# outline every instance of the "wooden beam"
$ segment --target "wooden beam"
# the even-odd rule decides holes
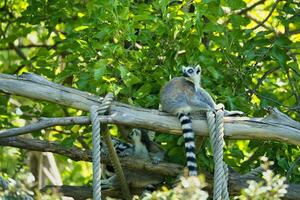
[[[37,75],[28,73],[19,76],[0,74],[0,91],[11,94],[39,100],[43,100],[78,109],[88,111],[91,105],[98,105],[102,103],[103,98],[92,94],[63,86],[49,81]],[[264,118],[232,117],[225,117],[224,122],[225,136],[230,139],[249,139],[274,140],[296,145],[300,145],[300,124],[277,110],[270,110],[271,114]],[[118,102],[114,102],[112,106],[110,115],[102,117],[102,122],[107,123],[120,124],[128,126],[150,129],[150,130],[174,134],[181,134],[181,128],[177,118],[156,110],[145,109],[125,104]],[[194,118],[193,122],[193,126],[197,135],[204,136],[208,135],[207,121],[203,118]]]

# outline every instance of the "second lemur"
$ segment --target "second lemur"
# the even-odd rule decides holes
[[[201,80],[201,69],[199,65],[195,66],[182,67],[183,77],[176,77],[169,81],[162,89],[160,95],[160,99],[162,110],[163,111],[176,115],[178,117],[182,127],[182,130],[185,143],[186,159],[187,165],[189,172],[189,176],[197,176],[197,168],[195,148],[194,133],[192,126],[191,118],[188,114],[201,111],[214,111],[218,107],[208,92],[203,89],[200,84]],[[225,115],[243,114],[239,111],[228,111],[224,110]]]
[[[133,129],[131,133],[128,136],[129,139],[131,139],[133,144],[128,144],[115,139],[114,146],[119,156],[123,157],[124,156],[131,156],[149,161],[150,160],[155,164],[159,163],[159,162],[164,160],[164,151],[159,146],[159,145],[152,141],[149,137],[150,131],[143,129]],[[124,171],[128,184],[132,185],[133,184],[146,184],[144,185],[152,184],[156,184],[158,178],[152,178],[156,176],[149,177],[139,174],[140,172],[133,173],[141,176],[137,178],[130,170],[124,170]],[[118,183],[115,174],[109,178],[102,180],[102,188],[108,188]],[[159,177],[159,182],[161,181]]]
[[[142,158],[148,160],[152,160],[153,163],[159,163],[159,162],[164,160],[164,150],[156,143],[151,140],[149,136],[150,131],[143,129],[133,129],[131,133],[130,132],[129,137],[133,142],[134,146],[133,151],[133,156],[140,158]]]

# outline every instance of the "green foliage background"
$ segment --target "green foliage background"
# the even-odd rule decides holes
[[[238,109],[243,111],[249,116],[261,117],[266,113],[264,108],[268,106],[276,106],[296,120],[300,118],[300,49],[300,3],[296,0],[277,1],[271,0],[260,1],[259,5],[251,9],[245,9],[258,1],[246,0],[211,0],[179,1],[155,0],[51,0],[0,0],[0,73],[19,74],[26,72],[31,72],[42,75],[55,82],[99,95],[103,95],[110,91],[114,93],[119,101],[148,108],[159,108],[159,91],[166,81],[180,74],[181,65],[200,64],[203,70],[202,84],[213,96],[218,103],[223,103],[228,110]],[[275,170],[285,176],[289,169],[294,174],[289,179],[294,182],[300,182],[300,172],[298,167],[290,169],[292,164],[300,154],[299,147],[277,142],[263,141],[228,141],[225,158],[227,163],[240,172],[245,172],[259,165],[258,157],[264,155],[275,161]],[[19,97],[1,94],[0,99],[0,129],[22,126],[41,116],[48,117],[76,116],[87,113],[45,102],[34,101]],[[81,140],[90,145],[90,127],[72,126],[59,127],[32,134],[37,138],[59,142],[66,147],[74,145],[83,147]],[[91,169],[89,165],[82,162],[76,163],[57,155],[64,183],[81,185],[90,182]],[[17,165],[21,165],[25,160],[19,158],[27,153],[0,146],[0,172],[13,176]],[[160,133],[156,140],[164,143],[164,147],[168,152],[170,161],[184,163],[182,138]],[[212,156],[206,143],[198,159],[200,166],[212,170]],[[23,165],[23,171],[29,170]],[[264,23],[260,24],[264,19],[268,19]],[[114,127],[113,134],[118,131]]]

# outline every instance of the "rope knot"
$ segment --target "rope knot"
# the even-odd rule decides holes
[[[109,113],[110,112],[110,108],[113,100],[114,99],[114,95],[112,93],[108,93],[104,98],[101,104],[102,105],[92,105],[91,108],[92,109],[96,111],[97,111],[98,115],[104,115]]]
[[[109,109],[113,100],[113,93],[108,93],[104,98],[101,105],[92,105],[90,109],[91,114],[92,128],[93,156],[93,199],[97,200],[101,200],[101,148],[100,143],[101,145],[100,132],[100,116],[109,113]],[[123,194],[124,199],[128,200],[132,198],[131,197],[129,189],[122,169],[121,165],[112,143],[109,131],[106,124],[102,127],[103,133],[103,138],[105,142],[108,149],[109,156],[117,177],[121,186],[121,190]]]

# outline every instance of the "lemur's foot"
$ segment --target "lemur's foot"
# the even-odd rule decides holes
[[[218,104],[217,104],[215,109],[218,110],[225,110],[225,108],[224,104],[220,103]]]

